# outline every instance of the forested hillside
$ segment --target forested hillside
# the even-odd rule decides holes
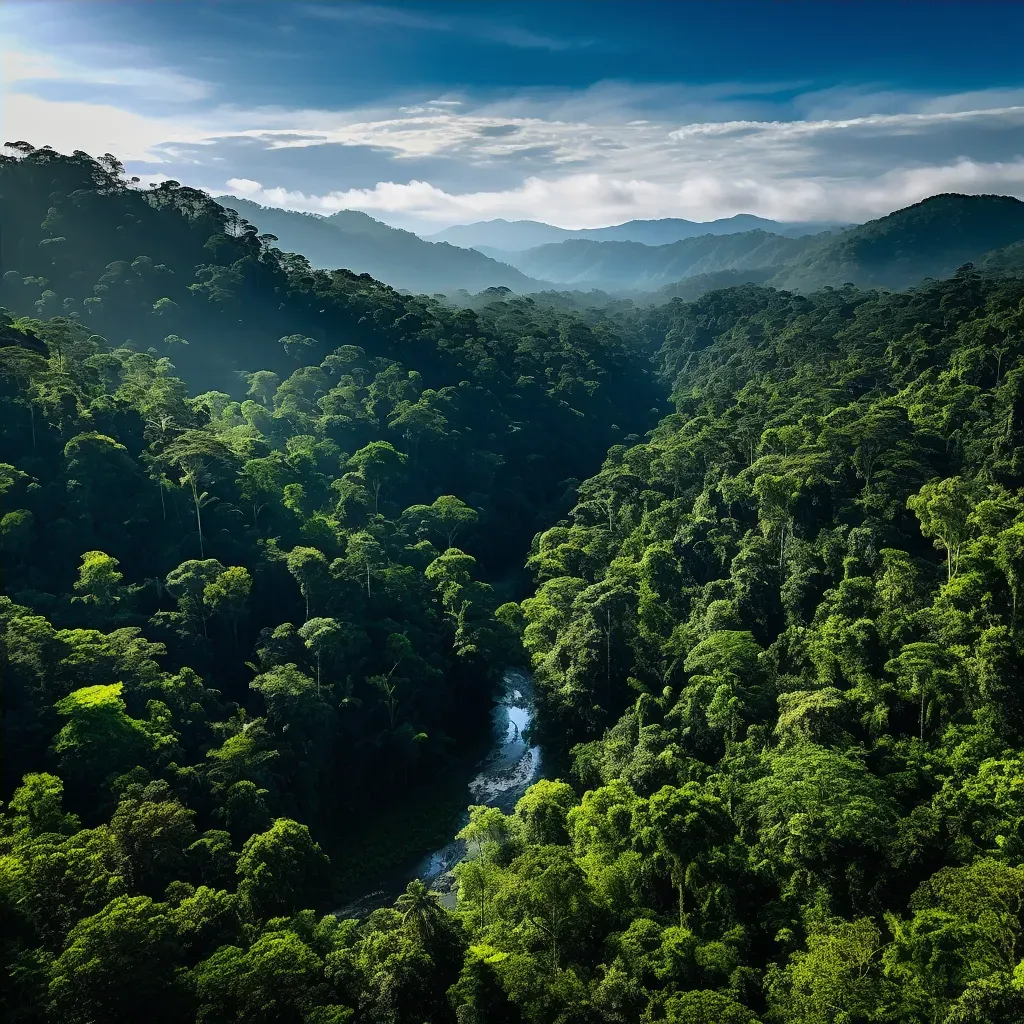
[[[779,271],[770,281],[776,287],[807,291],[830,285],[838,287],[848,282],[861,287],[909,288],[927,277],[946,278],[967,261],[983,263],[986,254],[1024,240],[1024,203],[1010,196],[946,194],[933,197],[825,240]]]
[[[806,297],[750,284],[641,310],[626,301],[578,312],[574,295],[522,300],[499,289],[461,310],[342,272],[315,271],[198,192],[170,183],[147,191],[126,183],[117,162],[24,147],[0,163],[4,313],[0,322],[0,634],[4,769],[0,836],[0,1006],[5,1020],[35,1024],[273,1024],[1014,1024],[1024,1018],[1024,707],[1019,606],[1024,585],[1024,284],[1010,251],[988,277],[970,267],[902,294],[829,288]],[[361,922],[330,914],[353,820],[370,820],[408,787],[427,787],[455,762],[486,715],[492,678],[516,662],[533,665],[544,741],[563,777],[535,784],[512,812],[472,810],[452,910],[421,882]]]
[[[566,284],[577,284],[608,289],[654,289],[681,278],[730,270],[757,271],[772,267],[779,267],[814,245],[812,237],[788,238],[758,230],[733,234],[700,236],[664,245],[646,245],[638,242],[573,240],[541,246],[521,252],[502,254],[487,249],[490,255],[500,256],[531,277]]]
[[[445,243],[426,241],[410,232],[393,228],[359,211],[346,210],[327,217],[261,206],[248,200],[226,196],[216,199],[219,204],[233,210],[262,231],[276,235],[281,248],[303,254],[317,269],[345,268],[357,273],[366,273],[394,287],[429,294],[451,292],[461,288],[473,292],[496,286],[505,286],[521,293],[537,290],[541,285],[509,265],[492,259],[480,252]]]

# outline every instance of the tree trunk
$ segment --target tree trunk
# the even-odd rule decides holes
[[[189,481],[195,508],[200,547],[201,558],[205,559],[204,543],[201,519],[200,504],[198,493],[194,480],[190,475]]]
[[[610,676],[611,654],[610,646],[611,642],[611,620],[610,609],[606,609],[606,700],[610,703]]]

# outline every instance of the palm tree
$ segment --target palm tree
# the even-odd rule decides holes
[[[415,879],[408,884],[406,891],[396,899],[396,908],[402,913],[404,927],[417,937],[421,944],[425,945],[427,940],[437,933],[443,920],[444,914],[437,895],[421,879]]]
[[[209,494],[201,489],[203,479],[212,465],[216,463],[230,463],[235,455],[229,445],[213,435],[198,429],[185,431],[164,450],[162,457],[168,465],[176,467],[181,471],[180,485],[188,487],[194,503],[201,558],[205,558],[205,552],[201,508],[213,500]]]

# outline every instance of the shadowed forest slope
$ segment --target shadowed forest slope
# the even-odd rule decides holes
[[[359,211],[343,211],[326,217],[261,206],[248,200],[226,196],[216,198],[219,204],[235,211],[262,231],[274,234],[283,249],[302,253],[314,267],[330,270],[344,268],[357,273],[366,273],[397,288],[426,293],[446,293],[462,288],[472,292],[495,286],[509,287],[520,293],[537,290],[541,285],[514,268],[473,249],[461,248],[442,241],[427,241],[410,232],[393,228]]]

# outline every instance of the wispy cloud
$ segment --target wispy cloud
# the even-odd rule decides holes
[[[581,38],[560,37],[534,32],[518,26],[488,20],[477,16],[443,17],[404,7],[350,2],[339,4],[304,4],[299,10],[308,17],[375,27],[454,34],[523,49],[538,49],[556,52],[594,45],[594,40]],[[475,10],[486,10],[486,6],[480,6]]]
[[[55,84],[71,87],[101,87],[120,92],[134,103],[154,101],[175,104],[191,104],[208,99],[214,90],[210,83],[170,68],[153,64],[150,54],[137,48],[121,46],[117,48],[83,44],[78,47],[74,60],[51,52],[30,50],[16,39],[0,37],[0,81],[6,91],[31,93]]]
[[[4,138],[122,156],[134,173],[169,176],[216,191],[237,191],[267,204],[323,212],[355,207],[404,226],[437,226],[489,217],[537,218],[569,227],[595,226],[636,217],[680,216],[701,220],[747,212],[783,219],[866,219],[941,191],[996,191],[1024,196],[1024,90],[1004,88],[945,95],[877,87],[817,89],[803,82],[638,85],[607,81],[582,90],[519,90],[485,98],[469,92],[401,96],[348,109],[217,103],[221,84],[184,74],[140,48],[49,50],[12,34],[0,41],[3,63],[2,119]],[[362,19],[362,24],[464,34],[504,31],[478,16],[446,20],[415,7],[345,4],[305,7],[310,17]]]

